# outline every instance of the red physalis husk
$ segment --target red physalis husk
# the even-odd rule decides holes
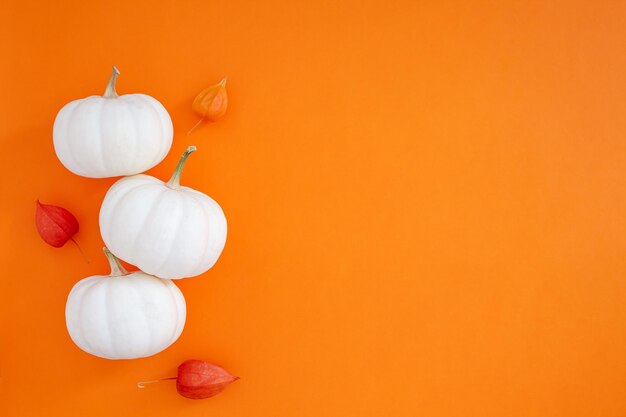
[[[201,360],[187,360],[178,367],[178,377],[165,378],[157,380],[141,382],[137,384],[139,388],[144,388],[146,385],[166,380],[176,379],[176,387],[179,394],[184,397],[192,399],[205,399],[216,395],[223,391],[229,384],[239,379],[239,377],[232,375],[220,366]]]
[[[58,248],[64,246],[68,240],[73,240],[73,236],[79,231],[79,224],[75,216],[66,209],[58,206],[42,204],[37,199],[36,216],[36,227],[39,234],[44,241],[50,245]]]
[[[217,395],[222,391],[231,383],[239,379],[239,377],[232,375],[221,367],[205,361],[197,360],[187,360],[178,367],[178,375],[176,383],[176,387],[179,394],[187,398],[194,399],[202,399],[211,397]]]
[[[206,88],[197,95],[192,104],[192,110],[202,118],[192,128],[188,133],[189,134],[203,121],[215,121],[224,115],[227,109],[228,103],[228,97],[226,91],[226,82],[227,78],[223,78],[219,83]]]

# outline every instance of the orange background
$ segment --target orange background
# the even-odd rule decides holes
[[[0,7],[1,89],[1,190],[0,415],[5,416],[354,416],[626,416],[626,3],[619,1],[256,1],[96,1],[32,2],[4,0]],[[68,101],[103,92],[112,63],[120,67],[119,93],[142,92],[158,98],[171,113],[176,133],[171,154],[149,173],[166,180],[186,145],[198,145],[185,170],[182,183],[208,193],[223,206],[229,222],[229,239],[219,264],[202,277],[178,282],[188,301],[188,321],[180,341],[158,356],[135,361],[109,361],[86,355],[71,343],[64,325],[64,304],[69,290],[81,277],[108,272],[96,219],[103,196],[115,179],[83,179],[65,170],[55,157],[51,135],[55,113]],[[216,361],[242,378],[217,398],[194,402],[178,396],[171,381],[138,391],[135,381],[173,375],[178,364],[189,357]],[[77,239],[93,262],[86,264],[72,243],[59,250],[42,243],[34,228],[35,199],[69,208],[82,223]],[[197,119],[190,109],[194,94],[228,74],[230,106],[225,118],[185,136]]]

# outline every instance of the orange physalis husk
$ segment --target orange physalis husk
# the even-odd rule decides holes
[[[203,121],[215,121],[224,115],[226,111],[228,103],[228,99],[226,91],[226,84],[227,78],[225,77],[220,82],[205,89],[200,92],[193,101],[192,108],[194,112],[202,117],[188,133],[189,134]]]

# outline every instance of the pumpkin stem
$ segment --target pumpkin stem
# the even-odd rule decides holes
[[[180,186],[180,177],[182,173],[185,163],[189,155],[197,149],[195,146],[189,146],[182,155],[174,172],[167,184],[167,186],[173,189],[178,189]]]
[[[117,79],[120,74],[119,70],[114,66],[113,66],[111,75],[108,82],[105,92],[103,96],[106,98],[114,98],[118,97],[118,95],[115,88],[116,82]]]
[[[137,388],[145,388],[145,386],[167,380],[174,380],[178,378],[176,377],[170,377],[168,378],[164,378],[156,380],[145,381],[141,381],[137,383]]]
[[[108,260],[110,264],[111,270],[110,276],[115,277],[124,276],[129,274],[127,270],[123,267],[118,258],[114,255],[105,247],[103,247],[103,251]]]

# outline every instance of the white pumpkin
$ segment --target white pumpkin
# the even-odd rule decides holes
[[[112,270],[110,276],[92,276],[79,281],[71,290],[66,305],[66,325],[71,338],[78,347],[93,355],[108,359],[131,359],[151,356],[165,349],[177,340],[183,329],[186,317],[186,304],[182,293],[172,281],[160,279],[140,271],[128,273],[114,256],[105,248]]]
[[[165,108],[153,97],[142,94],[130,94],[118,96],[115,90],[115,84],[119,71],[113,66],[113,72],[103,96],[93,96],[73,101],[64,106],[57,114],[53,129],[54,148],[59,159],[66,168],[77,175],[93,178],[101,178],[136,174],[148,170],[162,161],[169,151],[173,137],[173,128],[171,119]]]
[[[177,279],[200,275],[212,267],[220,256],[225,244],[227,232],[227,223],[221,207],[207,195],[187,187],[180,186],[180,176],[186,159],[196,148],[191,146],[184,153],[171,179],[166,183],[153,177],[141,174],[120,179],[108,190],[101,207],[99,219],[101,234],[105,243],[115,255],[148,273],[162,278]]]

